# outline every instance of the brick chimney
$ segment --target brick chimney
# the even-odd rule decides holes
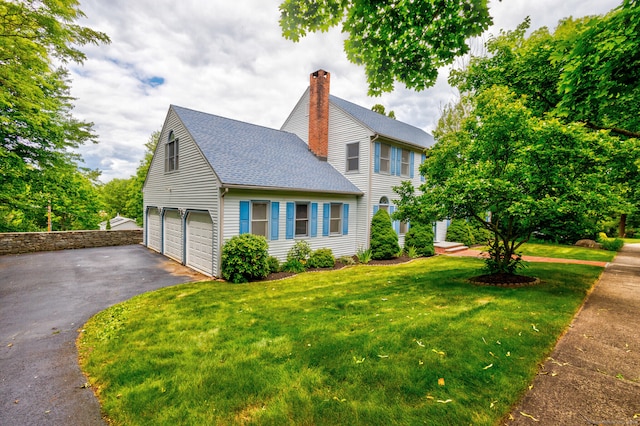
[[[308,138],[309,149],[321,160],[326,161],[328,153],[328,135],[329,111],[330,73],[323,70],[319,70],[310,75],[309,121]]]

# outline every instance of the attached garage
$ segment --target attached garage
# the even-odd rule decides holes
[[[213,224],[209,213],[194,212],[190,212],[187,217],[186,226],[186,265],[209,275],[213,275],[213,258],[214,254],[213,245]]]
[[[147,246],[150,248],[159,252],[161,251],[161,224],[160,215],[158,209],[154,207],[148,208],[147,217]]]
[[[179,262],[182,262],[182,247],[183,241],[182,234],[182,221],[180,213],[176,210],[166,210],[164,216],[164,225],[163,254]]]

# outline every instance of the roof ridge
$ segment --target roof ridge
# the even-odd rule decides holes
[[[237,119],[206,112],[201,111],[186,107],[178,106],[180,105],[170,104],[170,108],[186,110],[195,113],[205,115],[218,118],[235,122],[243,125],[260,128],[273,131],[282,133],[293,134],[293,133],[286,131],[270,127],[264,125],[256,124],[244,121]]]

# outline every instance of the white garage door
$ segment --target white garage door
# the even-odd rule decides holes
[[[147,216],[147,246],[152,249],[159,251],[161,250],[161,227],[160,216],[157,208],[149,208]]]
[[[194,268],[209,275],[213,275],[213,226],[212,221],[208,213],[189,213],[187,220],[186,261],[187,266]]]
[[[182,221],[179,212],[174,210],[166,210],[164,216],[164,248],[163,253],[167,256],[182,263]]]

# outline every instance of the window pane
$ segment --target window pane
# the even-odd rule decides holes
[[[358,158],[352,158],[347,161],[347,171],[355,171],[359,170],[359,164]]]
[[[254,220],[266,220],[267,218],[267,204],[265,203],[253,203],[252,218]]]
[[[404,150],[403,148],[402,153],[402,162],[407,164],[409,163],[410,153],[408,150]]]
[[[381,158],[389,159],[390,157],[390,146],[385,144],[381,144]]]
[[[349,158],[358,157],[359,155],[359,144],[357,143],[353,143],[351,144],[347,144],[347,157]]]
[[[296,236],[305,236],[308,234],[307,229],[308,221],[306,220],[296,220],[295,225],[295,232]]]
[[[406,234],[406,233],[408,230],[408,223],[406,222],[400,222],[400,234]]]
[[[331,219],[339,219],[341,218],[342,204],[331,204]]]
[[[308,217],[308,205],[306,204],[296,204],[296,219],[307,219]]]
[[[380,171],[383,172],[389,173],[389,161],[390,160],[381,158],[380,161]]]
[[[401,175],[405,176],[409,176],[410,172],[409,170],[410,152],[407,150],[402,149],[401,164]]]
[[[331,219],[330,222],[330,234],[341,234],[341,220],[339,219]]]
[[[267,230],[268,226],[266,221],[255,221],[257,222],[252,222],[252,234],[259,235],[267,237]]]

